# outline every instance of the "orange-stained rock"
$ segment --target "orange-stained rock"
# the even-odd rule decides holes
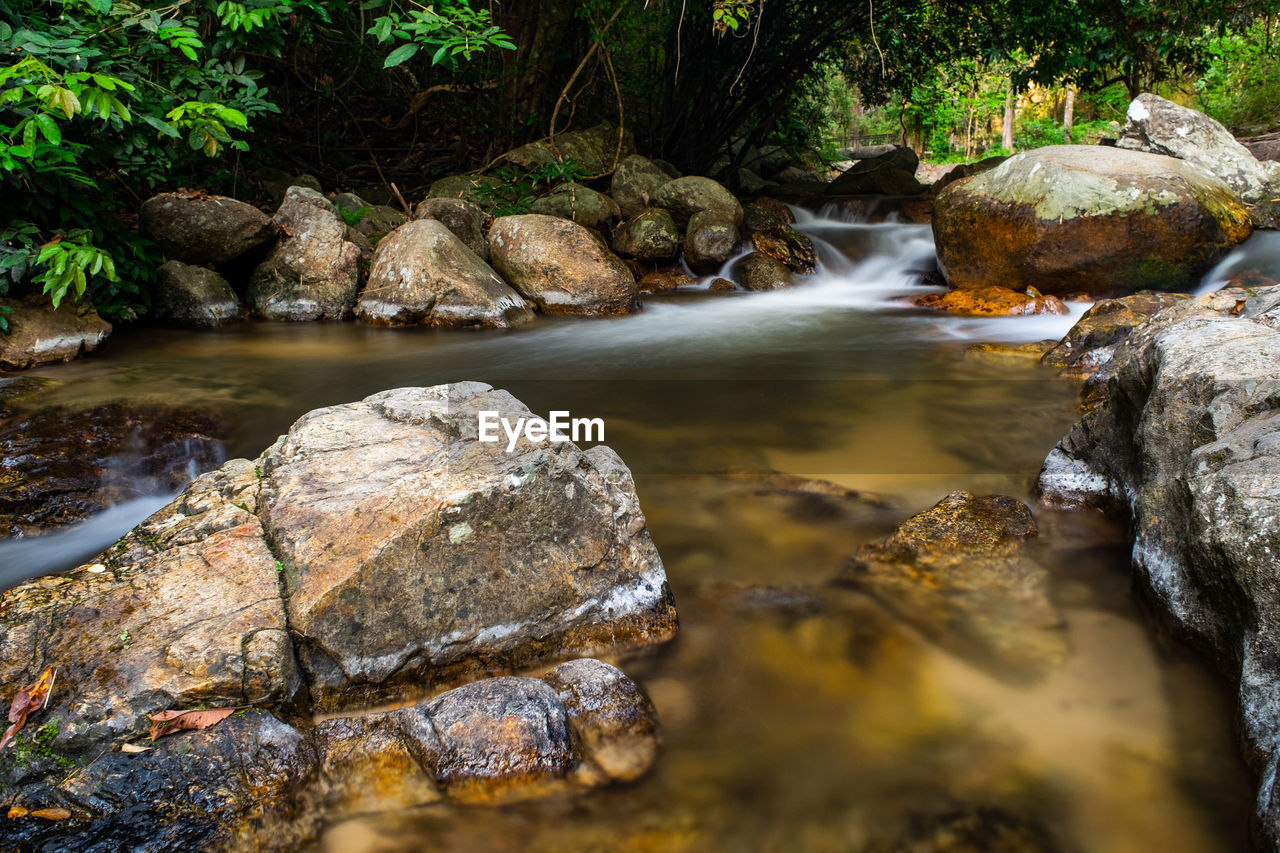
[[[912,299],[915,305],[933,310],[956,314],[979,316],[996,315],[1065,314],[1070,313],[1065,305],[1058,297],[1019,293],[1007,288],[995,286],[986,286],[973,289],[955,290],[944,293],[930,293]]]
[[[1197,167],[1169,157],[1105,147],[1052,146],[1016,155],[996,168],[947,187],[936,199],[933,226],[940,267],[951,285],[964,290],[997,285],[1021,291],[1031,285],[1050,295],[1085,292],[1096,297],[1121,295],[1145,289],[1175,290],[1192,288],[1216,261],[1252,232],[1248,212],[1226,186]]]

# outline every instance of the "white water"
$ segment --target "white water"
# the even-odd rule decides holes
[[[1255,233],[1244,243],[1234,249],[1205,276],[1195,295],[1204,295],[1220,289],[1227,284],[1232,277],[1240,273],[1256,270],[1265,275],[1280,278],[1280,232],[1268,231]]]

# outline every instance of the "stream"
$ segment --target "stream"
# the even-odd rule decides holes
[[[929,226],[853,223],[801,211],[797,229],[815,238],[824,270],[794,290],[757,294],[686,291],[646,298],[643,312],[616,319],[551,318],[514,330],[385,329],[346,324],[249,324],[216,331],[122,329],[95,358],[26,372],[61,382],[41,402],[82,406],[125,397],[212,408],[232,424],[227,456],[256,456],[304,412],[393,388],[474,379],[507,389],[540,415],[554,409],[605,421],[605,441],[627,461],[670,580],[683,627],[674,643],[621,664],[652,696],[664,725],[664,749],[653,772],[634,786],[499,809],[433,806],[328,825],[318,843],[323,851],[879,851],[957,836],[971,845],[928,850],[1231,851],[1246,848],[1251,793],[1232,732],[1232,703],[1221,686],[1191,654],[1157,635],[1131,593],[1126,530],[1101,516],[1040,511],[1033,554],[1053,575],[1053,600],[1065,617],[1073,655],[1045,679],[1014,686],[931,645],[851,593],[828,586],[852,552],[955,489],[1012,495],[1032,504],[1031,488],[1043,458],[1078,416],[1078,386],[1030,359],[984,359],[965,352],[975,342],[1021,343],[1061,337],[1088,306],[1073,303],[1071,316],[981,319],[924,314],[901,303],[934,260]],[[5,583],[79,564],[164,502],[161,496],[119,505],[80,525],[36,538],[0,542],[0,579]],[[798,496],[793,481],[769,472],[817,478],[880,497],[819,500]],[[1280,244],[1263,241],[1259,253],[1280,267]],[[1246,254],[1208,276],[1225,277],[1253,260]]]

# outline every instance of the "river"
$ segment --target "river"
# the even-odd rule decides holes
[[[665,748],[654,771],[638,784],[575,798],[488,811],[441,806],[351,820],[327,827],[320,848],[333,853],[424,850],[793,851],[891,850],[905,839],[977,838],[967,847],[921,847],[928,850],[1232,851],[1246,846],[1250,790],[1233,741],[1229,696],[1185,650],[1159,637],[1131,593],[1125,530],[1102,517],[1039,512],[1035,557],[1053,573],[1053,598],[1066,619],[1072,653],[1067,663],[1034,685],[1010,685],[978,662],[951,657],[829,582],[853,551],[954,489],[1013,495],[1027,501],[1041,460],[1077,417],[1078,386],[1030,360],[990,360],[965,353],[973,342],[1022,342],[1061,337],[1087,305],[1072,305],[1072,317],[976,319],[927,315],[901,303],[934,258],[928,226],[856,224],[802,212],[798,227],[818,241],[824,270],[797,289],[763,294],[690,291],[646,298],[644,311],[621,319],[544,318],[517,330],[387,330],[352,324],[250,324],[217,331],[122,330],[97,357],[28,373],[60,380],[49,404],[147,398],[214,408],[232,424],[228,455],[253,457],[311,408],[354,400],[387,388],[476,379],[507,389],[540,414],[553,409],[605,420],[606,440],[630,466],[681,615],[681,634],[670,646],[621,664],[650,691],[665,725]],[[57,534],[0,544],[0,567],[8,578],[74,566],[155,507],[144,499]],[[806,499],[773,470],[878,494],[880,501]]]

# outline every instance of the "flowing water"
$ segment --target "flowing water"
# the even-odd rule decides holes
[[[621,663],[650,693],[664,722],[665,748],[653,772],[636,785],[497,811],[440,806],[333,823],[319,842],[324,851],[496,850],[583,851],[880,851],[928,841],[922,850],[1230,851],[1245,847],[1250,787],[1236,757],[1228,695],[1187,653],[1157,637],[1131,596],[1125,531],[1102,517],[1039,512],[1035,558],[1053,573],[1052,596],[1065,618],[1073,654],[1065,664],[1031,685],[1002,682],[984,662],[953,658],[858,595],[828,585],[852,552],[956,488],[1028,499],[1040,462],[1077,416],[1077,387],[1028,359],[983,360],[965,352],[972,342],[1025,342],[1061,337],[1086,306],[1074,305],[1072,317],[969,319],[925,315],[902,304],[934,257],[927,226],[857,224],[803,214],[798,226],[817,242],[825,271],[795,290],[763,294],[688,292],[647,299],[644,311],[621,319],[540,318],[530,327],[510,331],[388,330],[349,324],[254,324],[216,331],[137,330],[118,333],[99,357],[35,372],[63,383],[46,395],[49,405],[144,397],[217,409],[233,426],[228,455],[254,456],[311,408],[354,400],[386,388],[475,379],[508,389],[537,412],[560,409],[606,421],[606,440],[629,464],[681,613],[681,634],[671,645]],[[91,523],[47,537],[0,545],[3,577],[70,566],[117,535],[119,526]],[[811,495],[772,471],[822,479],[880,496]]]

